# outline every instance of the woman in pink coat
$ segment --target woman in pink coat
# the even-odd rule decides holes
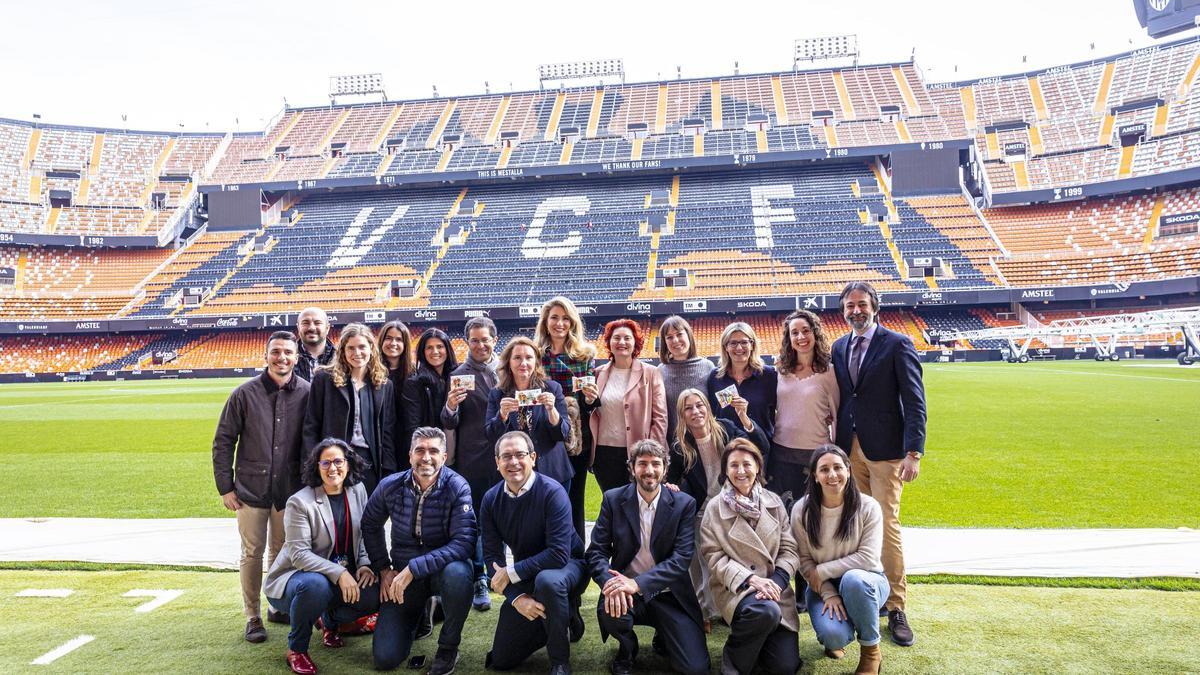
[[[589,406],[594,406],[589,422],[593,441],[592,456],[592,469],[600,486],[604,491],[625,485],[630,481],[627,465],[628,451],[638,440],[653,439],[666,447],[667,412],[664,387],[660,371],[638,359],[644,343],[644,336],[638,323],[629,319],[619,319],[606,324],[603,337],[611,360],[596,369],[596,384],[594,397],[589,387],[585,394]]]

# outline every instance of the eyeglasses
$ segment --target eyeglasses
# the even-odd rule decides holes
[[[490,345],[494,343],[494,339],[490,338],[482,339],[477,339],[473,338],[468,340],[468,343],[473,346],[477,346]]]
[[[321,469],[326,470],[332,466],[340,469],[345,465],[346,461],[344,458],[334,458],[336,459],[321,460],[317,463]]]
[[[515,460],[522,461],[529,457],[531,453],[523,451],[519,452],[501,454],[498,458],[501,463],[508,463],[515,459]]]
[[[753,340],[732,340],[727,343],[729,347],[737,349],[742,349],[749,348],[753,344]]]

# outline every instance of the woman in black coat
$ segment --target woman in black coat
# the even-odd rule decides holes
[[[401,408],[403,412],[403,438],[397,443],[397,447],[407,449],[414,430],[420,426],[442,428],[441,411],[445,405],[449,387],[450,374],[458,365],[449,336],[438,328],[429,328],[422,333],[415,350],[417,365],[415,372],[404,382]]]
[[[683,389],[675,403],[677,423],[671,449],[666,481],[693,497],[698,505],[696,527],[697,543],[699,539],[699,525],[707,500],[719,494],[724,473],[720,458],[728,443],[737,438],[747,438],[764,454],[771,445],[765,433],[748,414],[746,400],[739,397],[731,405],[738,421],[734,422],[714,415],[707,394],[696,388]],[[695,556],[688,570],[705,617],[706,629],[720,614],[714,602],[709,586],[709,568],[700,556]]]
[[[349,444],[363,460],[363,482],[369,495],[382,478],[398,469],[393,443],[395,405],[393,388],[370,329],[362,324],[352,323],[343,328],[332,363],[316,370],[312,381],[302,435],[305,452],[309,451],[325,438],[336,438]]]
[[[405,417],[403,413],[403,389],[405,381],[412,375],[413,367],[411,331],[401,320],[393,320],[384,324],[377,333],[381,358],[388,371],[388,377],[393,389],[395,406],[393,436],[398,471],[406,470],[409,466],[408,454],[411,436],[405,437]]]

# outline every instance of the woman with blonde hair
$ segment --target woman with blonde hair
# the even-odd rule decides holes
[[[536,469],[539,474],[559,482],[568,493],[574,474],[563,443],[570,433],[566,403],[559,383],[544,377],[541,365],[542,355],[536,343],[528,337],[518,336],[509,341],[500,354],[497,369],[497,385],[489,394],[487,410],[485,414],[485,431],[490,441],[495,443],[508,431],[522,431],[532,439],[536,456]]]
[[[568,495],[572,511],[573,525],[581,538],[585,538],[584,522],[585,478],[589,463],[592,440],[589,418],[593,406],[587,403],[586,396],[588,392],[597,395],[594,382],[580,387],[573,386],[577,377],[595,377],[595,348],[586,338],[584,325],[578,310],[571,300],[563,296],[555,296],[543,304],[535,331],[535,339],[542,354],[541,363],[545,376],[559,384],[565,396],[572,433],[566,447],[574,475],[580,476],[580,480],[572,481]]]
[[[699,356],[692,328],[688,321],[682,317],[673,315],[663,321],[659,330],[659,351],[660,363],[658,367],[662,376],[667,403],[667,435],[668,441],[674,438],[678,419],[676,409],[680,394],[685,390],[691,388],[704,389],[708,378],[715,368],[714,364],[707,358]]]
[[[351,322],[342,329],[332,363],[318,369],[313,378],[303,430],[304,450],[310,450],[324,438],[335,438],[346,442],[363,460],[363,483],[369,495],[384,477],[398,470],[393,438],[395,408],[393,387],[371,330],[365,325]]]
[[[710,404],[720,417],[736,422],[737,412],[733,404],[740,398],[745,400],[749,416],[762,428],[769,438],[773,437],[776,406],[777,374],[774,368],[765,364],[760,355],[759,340],[753,328],[745,322],[736,321],[729,324],[722,333],[720,341],[721,350],[717,367],[710,375],[706,384]],[[725,396],[718,396],[718,392],[726,391],[731,385],[737,392],[723,404],[719,401]]]
[[[706,502],[720,492],[722,471],[720,464],[722,450],[732,439],[747,438],[764,454],[769,447],[769,441],[763,431],[746,413],[745,405],[741,405],[737,424],[713,415],[706,395],[699,388],[688,388],[681,392],[674,407],[679,422],[672,443],[666,481],[693,497],[697,504],[696,535]],[[705,617],[706,632],[711,631],[711,621],[720,615],[709,590],[709,569],[700,555],[693,557],[689,572]]]

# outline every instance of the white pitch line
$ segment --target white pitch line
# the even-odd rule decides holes
[[[150,612],[182,595],[183,591],[179,590],[156,590],[134,589],[122,595],[124,597],[154,597],[155,599],[137,607],[134,611],[140,613]]]
[[[47,665],[80,647],[94,640],[94,636],[88,635],[81,635],[32,661],[30,665]]]
[[[70,589],[26,589],[15,594],[15,597],[59,598],[66,598],[75,592]]]

